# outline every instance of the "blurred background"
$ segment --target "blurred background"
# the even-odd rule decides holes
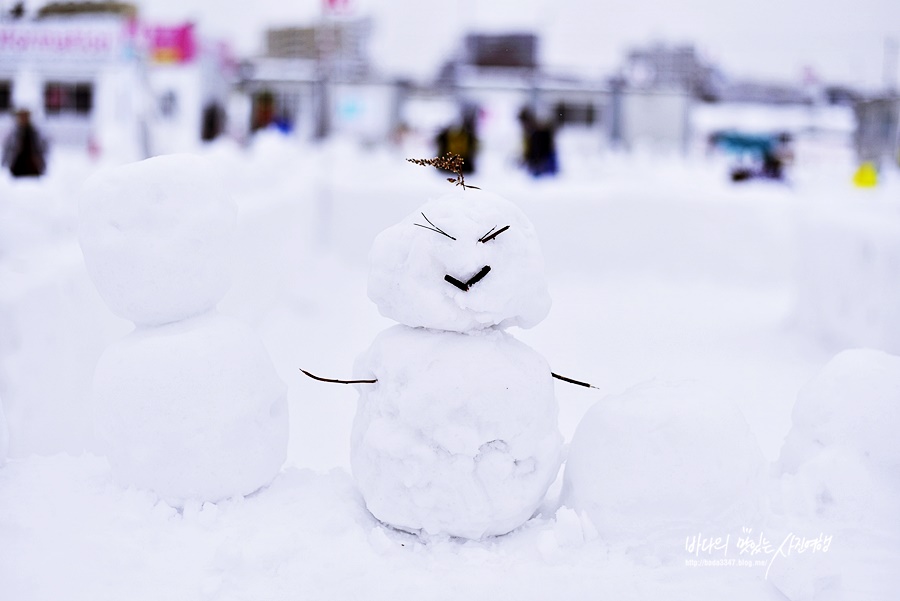
[[[517,153],[524,129],[541,125],[586,139],[586,150],[647,146],[689,152],[710,143],[710,135],[729,129],[749,135],[853,136],[859,161],[897,163],[897,93],[900,6],[887,0],[829,2],[764,0],[721,3],[693,0],[674,9],[662,0],[592,2],[532,0],[481,3],[470,0],[444,1],[305,0],[287,4],[271,0],[225,6],[211,0],[124,2],[5,2],[0,5],[0,132],[12,128],[14,109],[27,108],[52,146],[134,158],[191,149],[223,135],[245,145],[256,130],[275,127],[299,140],[316,140],[342,134],[371,145],[402,142],[407,138],[434,138],[442,127],[467,124],[484,150]],[[738,136],[713,145],[746,156],[765,152],[766,141]]]
[[[387,324],[366,298],[366,254],[376,233],[449,188],[444,174],[404,162],[452,150],[466,158],[466,181],[520,203],[539,229],[556,306],[545,324],[517,335],[546,355],[554,368],[613,394],[650,378],[697,378],[739,402],[769,456],[774,457],[787,431],[796,390],[837,350],[860,345],[900,354],[900,95],[900,3],[890,0],[621,1],[556,0],[434,1],[323,0],[50,2],[0,0],[0,124],[5,166],[0,175],[0,397],[8,419],[12,454],[76,452],[90,444],[89,393],[93,366],[105,347],[132,327],[109,312],[90,283],[78,245],[77,192],[86,177],[107,166],[173,152],[202,153],[219,165],[241,209],[234,285],[219,309],[254,325],[261,332],[293,399],[292,462],[324,469],[345,464],[354,393],[304,381],[297,367],[335,377],[348,376],[354,359]],[[567,438],[594,397],[560,387],[561,423]]]

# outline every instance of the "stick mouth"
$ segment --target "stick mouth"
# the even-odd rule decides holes
[[[490,271],[491,267],[486,265],[466,282],[463,282],[449,274],[444,276],[444,280],[464,292],[466,292],[475,284],[483,279]]]

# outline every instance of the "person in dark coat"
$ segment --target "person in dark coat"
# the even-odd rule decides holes
[[[438,156],[443,156],[448,153],[456,154],[462,157],[464,161],[462,168],[463,173],[468,174],[474,173],[476,166],[476,156],[479,149],[479,141],[477,133],[477,111],[469,109],[464,112],[461,124],[448,126],[440,131],[435,140]]]
[[[528,107],[521,109],[518,117],[523,133],[523,154],[522,159],[526,168],[532,176],[537,177],[556,174],[558,170],[557,155],[555,145],[555,131],[552,124],[539,121]]]
[[[16,125],[12,132],[8,135],[4,143],[2,159],[2,165],[8,167],[14,177],[35,177],[43,175],[46,167],[45,158],[46,146],[44,141],[37,130],[30,121],[30,111],[23,109],[16,111]]]

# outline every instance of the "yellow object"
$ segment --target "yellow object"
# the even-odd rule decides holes
[[[878,174],[875,165],[871,162],[863,162],[853,176],[853,182],[855,186],[863,188],[869,188],[877,186]]]

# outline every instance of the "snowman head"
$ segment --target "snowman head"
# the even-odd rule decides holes
[[[194,155],[174,154],[156,157],[100,171],[86,182],[81,192],[79,206],[79,238],[87,269],[96,287],[113,312],[142,326],[153,326],[177,321],[206,312],[218,303],[230,286],[233,260],[232,252],[237,209],[218,169],[206,159]]]
[[[497,195],[469,188],[460,190],[428,203],[399,223],[385,230],[376,237],[370,255],[368,294],[383,315],[409,326],[462,332],[517,325],[526,328],[536,325],[547,315],[551,303],[546,284],[543,259],[532,224],[516,206]]]

